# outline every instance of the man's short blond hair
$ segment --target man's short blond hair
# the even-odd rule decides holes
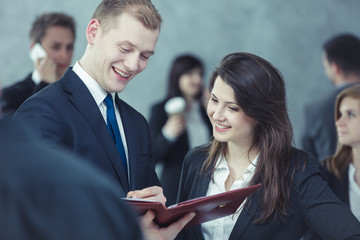
[[[131,15],[135,17],[147,28],[153,30],[160,29],[162,21],[161,15],[160,15],[155,7],[150,0],[103,0],[98,6],[93,14],[92,18],[99,20],[102,27],[105,32],[109,30],[113,26],[112,23],[113,19],[121,15],[125,11]]]

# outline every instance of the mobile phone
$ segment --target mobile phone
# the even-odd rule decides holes
[[[37,43],[31,48],[30,53],[30,57],[34,63],[35,62],[37,61],[37,59],[46,57],[47,55],[46,51],[43,48],[40,43]]]

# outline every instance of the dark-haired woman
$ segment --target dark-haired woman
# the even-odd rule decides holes
[[[326,239],[346,239],[352,237],[360,237],[360,224],[345,204],[340,202],[322,179],[319,172],[317,160],[303,152],[292,147],[292,128],[287,111],[284,80],[279,72],[267,61],[257,56],[247,53],[233,53],[223,59],[210,78],[210,87],[211,97],[208,105],[207,112],[212,124],[214,140],[209,144],[199,147],[189,152],[184,161],[181,177],[178,202],[198,197],[215,194],[260,183],[262,188],[248,198],[235,214],[183,230],[178,239],[254,239],[300,239],[309,227]]]
[[[204,90],[203,85],[203,72],[204,70],[202,61],[197,57],[187,54],[176,56],[173,62],[169,73],[167,94],[166,98],[152,107],[149,123],[153,146],[153,158],[157,163],[161,163],[163,167],[160,178],[160,181],[167,199],[167,205],[173,205],[176,201],[182,164],[185,156],[189,149],[209,141],[211,132],[211,125],[207,116],[203,101],[203,94]],[[171,98],[183,98],[185,109],[180,113],[172,114],[165,112],[165,106]]]

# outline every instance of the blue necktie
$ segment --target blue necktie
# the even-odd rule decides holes
[[[107,126],[111,134],[116,145],[116,147],[119,153],[125,169],[127,175],[127,163],[126,156],[123,144],[121,138],[119,129],[115,115],[113,100],[111,94],[108,94],[104,100],[107,107]]]

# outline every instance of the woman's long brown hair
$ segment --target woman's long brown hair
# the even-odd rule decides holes
[[[349,164],[353,161],[352,152],[352,147],[338,143],[336,153],[332,156],[325,160],[322,164],[325,165],[329,172],[331,172],[340,180],[342,180],[342,176],[344,172],[348,169]],[[340,92],[337,97],[335,107],[335,122],[341,117],[340,110],[340,105],[342,101],[345,97],[350,97],[359,100],[360,104],[360,86],[358,85],[351,87],[347,88]]]
[[[254,176],[250,184],[262,183],[262,191],[260,206],[260,217],[255,220],[255,223],[262,223],[268,220],[272,216],[283,219],[289,209],[288,200],[294,171],[291,172],[290,164],[290,160],[293,155],[292,140],[292,128],[287,111],[285,84],[281,73],[267,61],[257,56],[247,53],[234,53],[225,57],[210,77],[210,83],[209,87],[210,93],[218,76],[229,85],[233,89],[237,103],[245,114],[258,122],[255,128],[254,141],[250,149],[255,147],[260,151]],[[218,141],[214,138],[212,142],[208,147],[209,155],[205,161],[202,168],[202,173],[209,171],[214,172],[216,162],[220,154],[226,156],[227,152],[227,143]]]

